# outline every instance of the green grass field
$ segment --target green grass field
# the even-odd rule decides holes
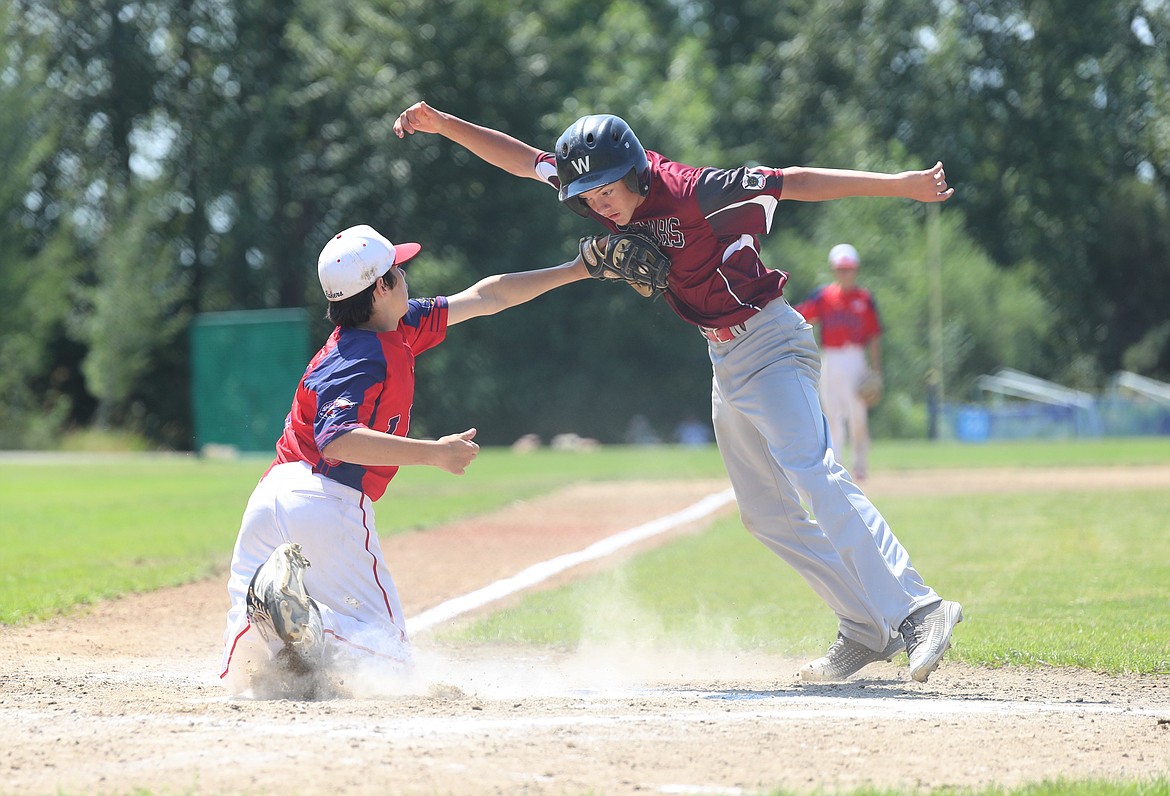
[[[1041,664],[1082,667],[1104,672],[1170,673],[1170,616],[1162,608],[1170,597],[1170,536],[1165,527],[1167,496],[1162,492],[1134,491],[1102,496],[1090,493],[885,499],[879,504],[929,583],[944,595],[965,603],[966,621],[953,657],[978,665]],[[635,639],[642,645],[658,640],[727,649],[756,649],[802,657],[820,653],[836,630],[836,618],[793,571],[766,551],[731,517],[718,522],[711,530],[641,555],[621,567],[551,592],[529,596],[515,607],[449,634],[471,639],[574,646],[591,635]],[[1125,523],[1115,516],[1125,506]]]
[[[40,619],[96,600],[190,582],[226,571],[242,513],[254,485],[270,463],[270,457],[247,457],[236,460],[204,459],[195,456],[89,455],[73,457],[0,456],[0,550],[0,624]],[[581,480],[624,479],[717,478],[725,473],[715,449],[611,448],[586,455],[546,450],[518,456],[505,449],[484,449],[466,476],[456,477],[434,468],[404,468],[378,506],[378,528],[382,536],[426,527],[483,512]]]
[[[877,441],[871,453],[871,467],[881,470],[941,469],[996,467],[1054,467],[1122,465],[1133,466],[1170,464],[1170,438],[1109,438],[1085,440],[1011,441],[977,444],[967,444],[955,442],[933,443],[926,441]]]
[[[915,565],[940,592],[965,602],[967,618],[956,657],[980,665],[1048,663],[1112,672],[1169,673],[1170,530],[1165,523],[1170,497],[1164,490],[1137,490],[887,498],[878,504],[914,557]],[[0,546],[0,622],[31,621],[125,592],[151,590],[224,573],[241,511],[268,458],[223,461],[184,457],[112,456],[63,461],[18,457],[0,460]],[[580,606],[602,611],[607,625],[645,639],[649,633],[726,647],[770,650],[797,655],[819,652],[836,628],[834,618],[798,577],[728,517],[707,532],[641,555],[615,571],[525,599],[517,607],[453,632],[469,638],[572,645],[594,632]],[[613,448],[586,454],[546,451],[523,455],[487,448],[464,478],[425,468],[405,469],[379,504],[379,529],[383,535],[430,526],[489,510],[578,481],[723,477],[723,467],[714,448]],[[873,457],[875,470],[993,466],[1135,465],[1170,463],[1170,439],[934,446],[923,442],[877,444]]]

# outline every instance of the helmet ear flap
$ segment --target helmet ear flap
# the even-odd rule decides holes
[[[584,201],[578,196],[572,196],[564,199],[562,203],[576,214],[586,218],[590,217],[588,208]]]
[[[623,179],[626,186],[631,192],[646,196],[649,191],[649,169],[644,170],[640,173],[637,168],[632,168]]]

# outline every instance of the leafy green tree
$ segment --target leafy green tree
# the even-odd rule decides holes
[[[352,184],[344,193],[347,203],[336,223],[376,217],[389,234],[422,241],[424,253],[410,271],[411,290],[425,294],[456,290],[489,273],[552,265],[573,258],[578,236],[595,229],[560,206],[551,189],[504,174],[437,136],[394,139],[389,130],[399,111],[418,99],[549,149],[562,130],[580,114],[608,110],[622,112],[663,78],[665,54],[652,19],[669,18],[626,3],[602,10],[602,27],[613,31],[613,42],[600,47],[595,6],[582,3],[559,4],[446,2],[381,4],[377,23],[353,27],[350,37],[338,37],[344,21],[314,26],[300,49],[336,51],[325,82],[342,86],[370,62],[387,73],[385,89],[367,99],[341,138],[353,142],[368,141],[372,157],[363,159],[366,178],[378,178],[371,191]],[[586,284],[566,288],[501,318],[476,321],[478,331],[457,328],[447,343],[421,360],[415,428],[436,434],[466,422],[478,424],[486,442],[508,442],[531,430],[547,436],[562,430],[620,440],[630,416],[623,401],[670,403],[677,391],[655,389],[659,377],[675,377],[679,355],[700,360],[700,369],[685,368],[691,401],[705,407],[709,389],[701,362],[706,357],[696,335],[670,315],[648,320],[636,294],[609,286]],[[615,58],[646,75],[647,86],[631,84],[620,108],[597,98],[612,78]],[[595,399],[606,391],[624,398],[606,406]],[[372,6],[357,5],[347,11],[365,20]],[[621,342],[630,337],[640,340],[635,348]],[[339,94],[352,104],[362,95]],[[621,25],[622,14],[633,14],[629,25]]]
[[[1112,186],[1136,176],[1166,191],[1170,8],[1165,3],[972,0],[957,3],[812,0],[782,8],[752,0],[730,2],[692,5],[721,69],[726,124],[718,126],[722,139],[750,158],[829,165],[865,164],[867,152],[884,150],[884,141],[897,140],[910,156],[896,167],[912,167],[925,158],[943,158],[959,191],[951,205],[964,213],[970,233],[1004,270],[1035,263],[1030,276],[1040,290],[1056,297],[1053,310],[1063,317],[1050,343],[1064,353],[1047,359],[1043,372],[1056,377],[1062,363],[1095,348],[1109,321],[1095,294],[1082,288],[1103,270],[1099,254],[1114,238],[1107,220],[1118,214],[1109,206],[1120,198]],[[769,130],[780,151],[775,155],[741,142],[745,129],[752,137]],[[1143,282],[1165,274],[1170,262],[1160,259],[1146,262]],[[820,210],[789,214],[794,222],[808,231]],[[1141,301],[1141,288],[1130,288],[1129,303]]]
[[[780,5],[762,0],[606,0],[361,0],[340,4],[317,0],[151,0],[129,5],[91,0],[16,0],[0,12],[7,35],[0,89],[7,113],[0,123],[0,239],[10,307],[44,306],[34,323],[0,322],[0,386],[11,407],[51,406],[44,428],[98,419],[138,425],[168,445],[189,443],[187,406],[173,395],[185,383],[186,355],[176,321],[200,311],[322,305],[312,266],[325,236],[363,220],[425,247],[410,276],[416,294],[444,293],[490,273],[564,262],[591,225],[559,206],[548,188],[504,174],[437,136],[392,137],[396,113],[418,98],[546,148],[580,114],[607,111],[627,117],[647,145],[687,163],[734,166],[746,162],[902,169],[942,158],[959,193],[942,211],[950,258],[964,264],[945,284],[968,303],[947,324],[949,394],[983,370],[1004,363],[1092,386],[1119,365],[1166,374],[1170,333],[1156,309],[1166,277],[1170,4],[1057,0],[804,0]],[[567,430],[616,441],[633,412],[672,419],[707,413],[706,352],[691,327],[619,286],[583,282],[465,331],[422,361],[417,428],[443,432],[467,420],[483,425],[486,441]],[[892,279],[921,233],[921,208],[850,202],[843,206],[783,203],[767,245],[769,262],[793,270],[793,292],[809,272],[801,259],[840,234],[867,233],[871,262]],[[917,403],[924,370],[892,330],[893,387]],[[900,307],[921,285],[904,276],[884,308],[911,331],[922,313]],[[966,314],[982,281],[996,322]],[[154,311],[158,334],[145,340],[119,317],[146,324]],[[878,413],[898,432],[914,424],[892,419],[892,401]],[[22,421],[0,417],[0,428],[19,428]]]
[[[1032,273],[1040,290],[1051,294],[1063,322],[1054,331],[1064,356],[1054,357],[1046,372],[1059,376],[1059,362],[1078,359],[1095,347],[1107,309],[1085,288],[1103,268],[1096,254],[1111,235],[1106,223],[1117,185],[1142,172],[1164,190],[1166,173],[1150,131],[1166,115],[1165,94],[1156,79],[1166,73],[1168,41],[1166,4],[988,0],[950,5],[923,41],[920,75],[907,103],[893,95],[895,115],[907,119],[903,140],[918,150],[937,141],[961,190],[960,202],[972,234],[1003,267],[1031,261],[1039,267]],[[1150,263],[1149,275],[1166,269],[1168,262]]]
[[[68,370],[53,361],[54,353],[67,344],[64,326],[70,314],[69,287],[77,272],[68,239],[59,231],[62,207],[48,189],[42,172],[56,150],[59,130],[48,95],[43,89],[47,56],[36,39],[21,37],[17,10],[0,6],[0,29],[4,29],[6,45],[0,52],[0,105],[6,110],[0,117],[0,297],[6,309],[0,316],[0,448],[38,447],[50,442],[70,417],[73,387]]]
[[[12,31],[19,31],[21,44],[32,57],[23,57],[15,70],[23,79],[40,81],[35,101],[22,121],[32,131],[48,131],[46,137],[33,139],[52,148],[35,160],[35,172],[22,176],[25,182],[24,226],[36,231],[37,242],[29,253],[38,273],[30,274],[29,290],[43,297],[50,295],[37,333],[47,360],[34,384],[45,390],[47,404],[56,393],[71,399],[67,410],[70,423],[87,422],[91,407],[101,407],[103,420],[111,416],[110,391],[92,381],[97,371],[82,368],[82,361],[93,352],[100,361],[117,362],[119,357],[101,350],[112,338],[103,334],[84,334],[90,307],[72,302],[80,290],[99,297],[123,287],[105,284],[93,254],[122,235],[114,208],[130,202],[136,157],[136,136],[142,116],[149,114],[158,73],[149,51],[148,33],[153,23],[151,6],[128,6],[83,0],[50,4],[28,0],[12,5]]]
[[[1170,206],[1167,195],[1151,185],[1132,177],[1115,185],[1109,191],[1102,221],[1102,234],[1088,251],[1095,266],[1091,274],[1090,292],[1094,298],[1095,315],[1100,321],[1096,350],[1102,368],[1108,373],[1123,368],[1170,381],[1170,322],[1166,308],[1170,305]]]
[[[126,209],[127,219],[114,216],[119,234],[103,237],[95,253],[96,280],[93,286],[78,286],[75,304],[79,307],[77,336],[89,344],[83,367],[89,389],[98,401],[93,424],[100,429],[132,425],[127,417],[117,415],[128,408],[128,401],[140,381],[150,377],[155,351],[175,344],[190,318],[178,309],[186,288],[173,266],[175,259],[170,241],[159,236],[149,202],[138,202]]]
[[[886,397],[872,415],[875,434],[887,436],[925,436],[927,429],[926,406],[932,371],[936,366],[931,344],[932,258],[925,206],[905,201],[856,198],[826,204],[812,239],[783,233],[768,249],[793,275],[786,292],[795,304],[807,296],[815,286],[832,280],[826,261],[828,250],[837,243],[848,242],[857,247],[863,261],[858,282],[875,295],[884,329],[881,345]],[[1032,285],[1026,267],[1004,273],[966,232],[962,216],[943,205],[939,213],[940,293],[943,308],[941,368],[946,401],[953,403],[976,399],[975,379],[1004,365],[1031,372],[1043,369],[1054,314],[1041,292]]]

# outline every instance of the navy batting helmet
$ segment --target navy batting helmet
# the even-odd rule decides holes
[[[559,198],[575,212],[584,216],[588,215],[587,209],[579,194],[624,179],[630,190],[644,196],[648,193],[650,185],[650,169],[646,152],[629,126],[623,119],[612,114],[583,116],[572,124],[558,139],[555,152],[557,172],[560,183]]]

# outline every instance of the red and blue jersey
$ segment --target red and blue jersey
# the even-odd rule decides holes
[[[819,322],[821,327],[821,343],[823,347],[832,348],[848,345],[863,345],[881,334],[882,329],[876,303],[871,293],[864,288],[853,287],[846,291],[839,283],[831,283],[815,290],[807,299],[795,307],[809,322],[815,323]]]
[[[327,459],[319,452],[339,436],[361,426],[402,437],[408,436],[415,383],[415,356],[443,341],[447,328],[447,301],[445,297],[430,299],[410,299],[408,310],[395,330],[383,332],[337,327],[308,365],[296,391],[282,436],[277,440],[275,464],[302,461],[310,464],[315,472],[365,493],[372,501],[380,498],[399,469],[395,466],[367,466]]]
[[[699,326],[718,328],[740,324],[782,294],[788,273],[766,268],[760,259],[758,235],[768,233],[783,186],[783,170],[760,166],[731,169],[697,168],[670,161],[659,153],[647,151],[651,171],[650,190],[627,225],[622,227],[591,211],[590,216],[612,231],[638,231],[654,239],[672,261],[665,298],[681,319]],[[559,188],[553,153],[540,154],[534,168],[541,179]]]

